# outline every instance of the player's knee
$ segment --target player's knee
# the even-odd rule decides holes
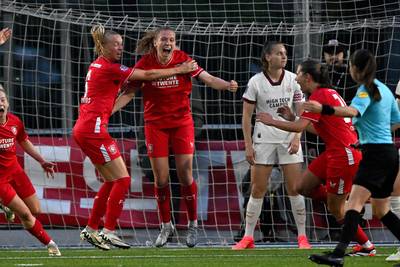
[[[329,203],[328,201],[328,208],[329,212],[337,219],[340,219],[344,217],[344,211],[343,207],[338,207],[340,206],[333,204],[335,203]]]
[[[372,206],[372,212],[373,216],[379,219],[379,220],[385,215],[389,212],[389,209],[384,209],[381,207]]]
[[[252,187],[251,194],[254,198],[263,198],[266,193],[266,189],[253,185]]]

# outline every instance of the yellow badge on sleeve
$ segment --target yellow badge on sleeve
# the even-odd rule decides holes
[[[366,92],[359,92],[357,96],[360,98],[365,98],[369,97],[368,93]]]

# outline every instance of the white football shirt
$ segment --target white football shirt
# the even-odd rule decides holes
[[[303,101],[303,94],[298,83],[295,80],[296,76],[294,73],[284,70],[278,82],[273,82],[267,75],[262,72],[255,75],[249,80],[247,88],[243,96],[243,100],[253,104],[255,103],[256,113],[265,112],[271,114],[276,119],[285,121],[279,115],[278,117],[277,109],[282,106],[289,106],[294,114],[295,112],[294,104]],[[292,139],[295,133],[287,132],[271,126],[268,126],[260,122],[256,122],[255,124],[253,136],[253,143],[289,143]]]

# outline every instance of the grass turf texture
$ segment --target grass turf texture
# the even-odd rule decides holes
[[[192,249],[182,248],[163,248],[159,249],[151,248],[133,248],[126,250],[115,249],[106,252],[95,249],[76,249],[60,248],[63,256],[55,258],[47,256],[47,250],[12,250],[6,249],[0,250],[0,266],[44,266],[48,267],[52,266],[56,267],[63,266],[72,267],[85,266],[102,267],[108,266],[117,267],[134,266],[138,267],[147,266],[185,267],[232,266],[244,266],[255,267],[259,266],[278,267],[291,267],[318,266],[307,259],[308,255],[313,254],[319,254],[330,249],[318,249],[306,250],[265,248],[241,251],[233,251],[229,248],[196,248]],[[384,266],[393,266],[393,263],[385,262],[385,258],[390,254],[397,250],[393,247],[377,247],[378,254],[374,257],[346,257],[345,262],[345,266],[375,267]]]

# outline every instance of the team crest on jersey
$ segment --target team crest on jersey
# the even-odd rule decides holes
[[[366,92],[359,92],[357,96],[360,98],[365,98],[369,97],[368,93]]]
[[[16,126],[12,126],[11,129],[12,133],[15,135],[17,135],[17,127]]]
[[[116,144],[112,144],[109,146],[109,150],[111,154],[116,154],[117,153],[117,149],[115,145]]]
[[[121,65],[120,68],[120,70],[125,72],[126,71],[129,69],[127,66]]]

